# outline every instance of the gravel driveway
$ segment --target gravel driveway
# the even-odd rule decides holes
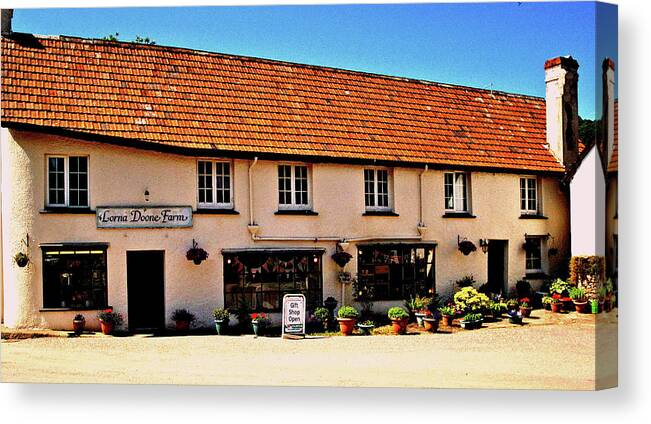
[[[50,337],[21,340],[3,340],[1,346],[2,382],[153,384],[336,386],[380,386],[462,388],[533,388],[589,390],[617,384],[616,369],[609,365],[617,362],[616,313],[600,314],[597,326],[592,316],[578,317],[574,314],[556,317],[545,311],[537,311],[540,316],[529,325],[519,327],[495,324],[481,330],[395,336],[307,338],[299,341],[249,336],[196,336],[156,337],[141,335],[126,337],[95,336],[75,338]],[[603,346],[599,381],[595,382],[595,345]]]

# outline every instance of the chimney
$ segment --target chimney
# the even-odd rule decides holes
[[[602,98],[602,121],[603,137],[604,141],[600,147],[600,152],[605,159],[604,162],[605,167],[610,161],[614,147],[614,127],[615,113],[614,109],[615,95],[614,91],[615,81],[615,63],[609,58],[605,58],[602,64],[602,85],[603,89]]]
[[[546,104],[546,135],[548,147],[559,162],[567,167],[575,163],[578,157],[578,71],[578,62],[570,56],[552,58],[545,62]]]
[[[1,35],[8,35],[12,33],[12,21],[14,9],[1,9],[1,20],[0,24],[1,28]]]

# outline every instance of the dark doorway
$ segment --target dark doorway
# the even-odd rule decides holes
[[[129,251],[127,255],[127,279],[128,301],[128,315],[129,327],[130,331],[147,330],[159,330],[164,328],[165,321],[164,310],[164,251]]]
[[[501,293],[506,296],[506,292],[508,253],[508,242],[505,240],[489,240],[488,247],[488,281],[489,291],[496,294]]]

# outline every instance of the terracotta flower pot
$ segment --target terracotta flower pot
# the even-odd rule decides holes
[[[526,318],[530,317],[530,316],[532,309],[531,307],[520,307],[519,309],[522,316],[522,317]]]
[[[73,320],[73,330],[76,335],[79,335],[83,333],[85,326],[85,320]]]
[[[587,312],[588,308],[588,303],[587,301],[581,302],[576,302],[575,300],[574,304],[576,312],[582,314]]]
[[[454,316],[452,315],[443,315],[443,322],[446,326],[451,327],[453,324]]]
[[[351,335],[355,326],[356,320],[351,318],[337,318],[337,320],[339,324],[342,335],[347,336]]]
[[[100,319],[100,324],[101,330],[104,335],[110,335],[113,333],[115,324],[113,323],[115,322],[108,322],[101,320]]]
[[[408,323],[408,319],[406,318],[402,318],[404,319],[392,319],[392,332],[394,335],[398,335],[403,334],[406,332],[406,328]]]
[[[427,317],[423,319],[423,321],[425,330],[429,332],[434,333],[438,330],[439,324],[439,320],[435,318],[427,318]]]
[[[190,325],[190,321],[184,320],[179,320],[175,322],[176,326],[176,331],[179,332],[187,332],[189,329]]]
[[[562,312],[563,306],[562,302],[559,302],[555,303],[551,303],[551,311],[554,313],[558,313]]]

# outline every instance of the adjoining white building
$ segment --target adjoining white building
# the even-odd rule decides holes
[[[550,277],[565,274],[570,251],[570,211],[568,187],[562,183],[566,169],[578,159],[577,62],[564,56],[545,63],[547,99],[459,86],[320,67],[160,46],[14,33],[2,36],[2,115],[1,146],[3,319],[6,325],[70,329],[75,313],[84,313],[92,329],[96,311],[111,306],[125,316],[128,329],[160,328],[171,324],[170,315],[175,308],[187,308],[198,316],[198,325],[210,325],[212,308],[224,305],[232,307],[243,297],[257,310],[277,313],[284,293],[305,293],[310,309],[331,295],[341,303],[353,303],[350,285],[341,285],[332,254],[342,248],[354,256],[345,269],[376,290],[375,308],[384,309],[414,294],[453,294],[455,281],[468,274],[497,292],[509,292],[521,278],[537,286]],[[185,257],[193,242],[210,254],[199,266]],[[466,255],[458,250],[461,241],[471,241],[477,250]],[[29,256],[29,264],[20,268],[14,258],[19,251]]]

